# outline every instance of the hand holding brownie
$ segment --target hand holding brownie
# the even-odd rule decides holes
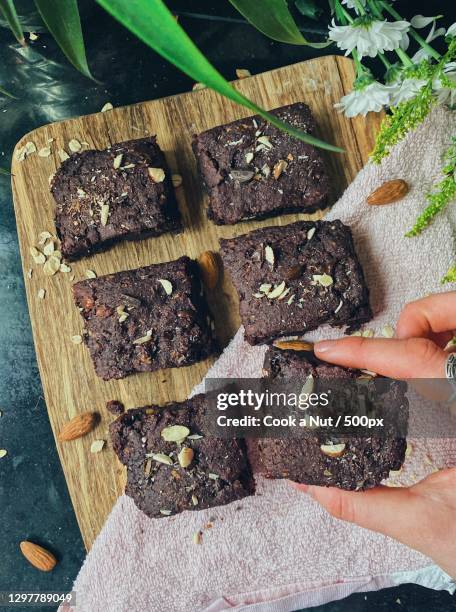
[[[396,488],[380,487],[363,493],[346,491],[340,489],[294,484],[295,488],[307,492],[335,517],[390,536],[430,557],[452,577],[456,577],[456,467],[435,473],[410,488]],[[315,353],[320,359],[348,367],[366,368],[387,376],[398,378],[443,378],[445,374],[445,364],[448,354],[444,348],[454,335],[453,331],[456,327],[456,291],[427,297],[407,305],[402,312],[397,325],[395,339],[373,339],[354,337],[333,341],[325,341],[315,345]]]

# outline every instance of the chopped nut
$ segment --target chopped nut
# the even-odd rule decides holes
[[[38,156],[45,158],[49,157],[51,153],[51,151],[50,147],[47,146],[42,148],[38,151]]]
[[[280,300],[284,299],[288,294],[290,292],[291,288],[288,288],[276,299]]]
[[[307,378],[301,390],[301,394],[306,395],[304,394],[309,394],[313,392],[315,384],[314,377],[310,374]]]
[[[254,172],[250,170],[241,170],[234,169],[230,170],[230,177],[234,180],[240,183],[248,182],[254,178]]]
[[[198,440],[203,438],[203,436],[199,434],[192,434],[186,437],[188,438],[186,439],[191,440]]]
[[[52,239],[52,237],[53,237],[51,233],[47,231],[42,231],[38,236],[38,244],[41,246],[45,244],[48,239]]]
[[[161,432],[161,436],[165,441],[170,442],[182,442],[190,434],[190,430],[186,426],[178,425],[173,425],[164,428]]]
[[[172,514],[172,511],[170,510],[164,509],[160,509],[160,513],[165,516],[168,516]]]
[[[407,442],[406,450],[405,452],[405,456],[408,457],[412,454],[413,450],[413,445],[411,442]]]
[[[150,177],[155,183],[159,183],[164,181],[165,177],[165,173],[163,169],[159,168],[150,167],[149,166],[148,171]]]
[[[91,453],[99,453],[103,448],[105,444],[105,441],[100,439],[101,440],[94,440],[91,445],[90,450]]]
[[[60,266],[60,272],[64,273],[68,273],[71,272],[71,267],[64,263],[61,263]]]
[[[152,462],[151,458],[148,458],[145,464],[144,469],[144,473],[147,478],[150,474],[152,466]]]
[[[257,140],[258,140],[259,143],[263,145],[267,148],[269,149],[273,147],[273,146],[268,137],[266,136],[259,136]]]
[[[113,168],[115,169],[119,169],[122,163],[123,155],[124,154],[118,154],[114,159],[113,164]]]
[[[112,103],[108,102],[102,107],[101,112],[106,112],[110,110],[113,110],[113,106]]]
[[[278,297],[282,294],[285,289],[285,283],[283,280],[279,285],[275,286],[273,290],[268,293],[267,294],[268,299],[274,299]]]
[[[4,458],[7,454],[7,450],[5,449],[0,449],[0,458]]]
[[[46,258],[44,254],[39,251],[36,247],[30,247],[30,252],[35,263],[39,265],[41,265],[45,263],[46,262]]]
[[[60,268],[60,259],[54,255],[52,255],[46,262],[43,267],[43,272],[48,276],[53,276]]]
[[[275,258],[273,249],[268,244],[265,248],[265,258],[268,263],[270,263],[271,266],[274,266]]]
[[[251,163],[254,158],[254,153],[252,152],[247,152],[245,156],[246,163]]]
[[[307,240],[311,240],[311,239],[315,233],[317,228],[313,227],[312,228],[308,230],[307,235]]]
[[[273,175],[274,179],[278,180],[282,172],[286,170],[288,163],[284,160],[279,160],[275,165],[273,169]]]
[[[313,275],[313,281],[317,284],[319,284],[324,287],[328,287],[332,285],[333,283],[333,278],[329,275],[325,273],[320,275],[318,274]]]
[[[95,272],[92,270],[88,269],[85,271],[85,275],[87,279],[93,279],[97,278],[97,276]]]
[[[199,505],[198,504],[198,500],[197,496],[193,494],[191,498],[192,500],[192,504],[195,506]]]
[[[149,329],[145,336],[139,338],[135,340],[133,340],[133,344],[138,345],[144,344],[150,341],[152,337],[152,331],[150,330]]]
[[[158,282],[161,284],[167,295],[171,295],[173,291],[173,287],[171,282],[169,280],[165,279],[158,279]]]
[[[261,169],[262,174],[266,177],[264,178],[268,178],[271,172],[270,167],[269,168],[268,164],[264,164]]]
[[[248,69],[236,68],[236,75],[238,79],[243,79],[252,76],[250,71]]]
[[[46,294],[46,290],[41,288],[41,289],[38,290],[37,297],[40,299],[44,299]]]
[[[55,247],[53,242],[51,241],[44,245],[43,252],[44,254],[49,257],[50,256],[54,253]]]
[[[338,305],[334,311],[334,314],[337,314],[339,312],[343,305],[343,300],[340,300],[339,304]]]
[[[82,145],[81,144],[77,139],[71,139],[68,144],[68,146],[71,152],[78,152],[82,149]]]
[[[68,153],[63,149],[59,149],[58,152],[57,152],[61,162],[67,161],[66,160],[70,157]]]
[[[200,545],[202,542],[202,533],[201,531],[197,531],[193,536],[193,540],[194,544]]]
[[[29,38],[31,41],[35,41],[38,40],[39,36],[36,34],[32,32],[29,33]]]
[[[391,325],[387,324],[382,328],[381,332],[382,336],[386,338],[393,338],[394,336],[394,329]]]
[[[181,186],[183,181],[182,176],[179,174],[172,174],[171,178],[172,182],[174,188],[177,188]]]
[[[168,455],[161,453],[154,453],[150,456],[154,461],[168,465],[172,465],[173,464],[173,460]]]
[[[192,462],[193,461],[194,453],[193,449],[188,447],[183,447],[179,453],[178,456],[178,460],[181,467],[185,468],[189,466]]]
[[[208,476],[209,479],[213,480],[217,480],[219,479],[219,475],[218,475],[214,473],[209,473]]]
[[[201,90],[207,88],[207,87],[204,83],[198,82],[197,82],[192,86],[192,90],[194,91]]]
[[[77,344],[81,344],[83,340],[82,336],[80,335],[74,335],[70,337],[72,338],[71,339],[72,343]]]
[[[109,205],[105,203],[101,205],[100,220],[102,226],[106,226],[108,222],[110,208]]]
[[[334,458],[342,456],[344,452],[346,447],[346,443],[339,443],[341,444],[337,444],[321,445],[320,447],[321,451],[326,455],[330,457],[334,457]]]
[[[369,338],[375,337],[374,336],[374,330],[370,329],[367,329],[362,332],[362,337]]]

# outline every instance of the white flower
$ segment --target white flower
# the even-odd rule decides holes
[[[380,52],[391,51],[401,46],[405,46],[409,43],[407,33],[411,24],[405,21],[390,22],[386,21],[355,22],[352,24],[344,26],[337,26],[333,20],[329,30],[329,38],[335,42],[339,48],[346,51],[345,55],[349,55],[355,47],[360,57],[367,56],[374,57]]]
[[[354,9],[358,14],[358,8],[356,2],[353,0],[342,0],[342,4],[346,5],[348,9]],[[365,7],[366,1],[367,0],[359,0],[359,3],[363,6],[361,7]]]
[[[445,28],[440,28],[436,29],[436,25],[435,21],[434,21],[430,30],[425,40],[428,43],[445,34]],[[425,49],[421,48],[411,58],[412,62],[418,64],[424,59],[430,56]]]
[[[427,82],[425,79],[407,78],[402,81],[403,82],[397,81],[391,84],[391,93],[390,106],[396,106],[399,104],[415,97]]]
[[[361,115],[365,116],[370,111],[378,112],[382,110],[384,106],[389,106],[390,102],[390,96],[391,88],[375,81],[374,81],[363,87],[353,90],[352,92],[342,97],[341,101],[333,106],[343,113],[348,117],[353,117],[357,115]]]
[[[456,22],[450,26],[446,32],[446,35],[455,37],[456,35]]]
[[[433,83],[433,88],[439,102],[439,103],[448,105],[450,107],[454,107],[456,104],[456,87],[450,88],[443,85],[440,79],[435,79]],[[449,62],[444,68],[445,75],[450,81],[456,85],[456,62]]]

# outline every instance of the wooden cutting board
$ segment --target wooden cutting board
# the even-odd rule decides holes
[[[189,367],[135,375],[122,380],[105,382],[97,378],[85,346],[72,344],[71,336],[82,333],[82,320],[72,300],[71,275],[77,280],[84,279],[86,270],[93,270],[99,275],[175,259],[185,254],[195,257],[204,250],[218,250],[218,237],[232,237],[266,225],[280,225],[308,217],[304,215],[289,215],[260,222],[241,223],[233,227],[216,227],[204,215],[205,196],[196,173],[195,162],[190,145],[192,134],[250,114],[245,108],[237,106],[208,89],[192,92],[60,122],[39,128],[23,137],[16,147],[12,169],[12,184],[27,296],[38,362],[50,421],[55,437],[65,422],[80,412],[97,410],[102,418],[96,430],[83,438],[67,443],[56,442],[71,497],[85,544],[89,549],[123,487],[124,475],[108,441],[108,425],[112,418],[104,407],[109,399],[119,399],[128,408],[186,398],[192,387],[202,379],[211,363],[210,359]],[[90,147],[102,149],[114,143],[155,133],[173,172],[183,175],[183,185],[176,191],[186,230],[179,236],[168,235],[136,242],[127,242],[71,265],[73,274],[59,273],[52,277],[45,276],[42,266],[35,265],[30,253],[30,246],[37,245],[39,232],[48,231],[54,234],[53,216],[54,204],[49,189],[49,178],[60,164],[58,149],[67,149],[70,139],[76,139]],[[346,154],[326,154],[334,187],[334,200],[362,167],[373,145],[373,138],[379,122],[378,114],[350,122],[334,110],[333,105],[351,89],[354,73],[351,61],[343,57],[327,56],[268,72],[234,83],[238,90],[267,109],[299,101],[309,103],[319,126],[319,137],[345,148]],[[225,280],[210,299],[220,340],[225,343],[232,337],[239,325],[237,302],[229,282]],[[32,141],[38,149],[50,145],[51,155],[45,158],[33,153],[21,162],[16,159],[17,149]],[[107,440],[104,450],[96,455],[89,451],[94,439]],[[40,289],[47,291],[44,299],[37,298]]]

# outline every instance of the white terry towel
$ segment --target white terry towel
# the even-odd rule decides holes
[[[285,612],[316,605],[344,597],[355,591],[366,591],[411,581],[436,589],[456,590],[454,582],[422,555],[386,537],[334,519],[309,497],[294,490],[285,481],[269,481],[259,478],[256,495],[227,506],[160,519],[147,519],[125,495],[119,499],[87,558],[74,585],[77,596],[76,612],[122,612],[131,611],[172,612],[237,610]],[[329,213],[328,219],[339,219],[351,226],[370,290],[375,317],[368,326],[378,331],[387,323],[394,325],[405,302],[442,290],[439,281],[455,259],[455,242],[448,211],[440,214],[432,226],[419,237],[407,240],[404,235],[425,205],[425,195],[439,174],[442,154],[456,130],[455,114],[438,107],[421,126],[393,150],[380,166],[368,164]],[[416,440],[397,483],[410,484],[435,469],[456,464],[456,440]],[[209,373],[210,377],[260,377],[265,348],[246,345],[242,328]],[[365,204],[366,196],[384,181],[401,177],[411,185],[410,193],[400,203],[390,206],[370,207]],[[309,334],[311,338],[334,337],[341,333],[328,328]],[[201,545],[194,544],[192,535],[199,530],[203,532]]]

